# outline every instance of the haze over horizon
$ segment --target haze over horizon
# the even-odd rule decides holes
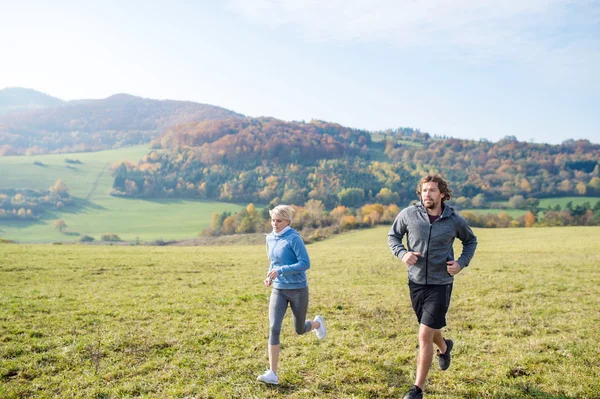
[[[506,136],[516,136],[519,140],[557,144],[569,139],[585,139],[600,143],[600,55],[600,4],[596,1],[534,0],[524,3],[511,0],[501,2],[438,1],[428,0],[420,2],[358,0],[350,4],[340,1],[259,0],[249,3],[238,0],[228,0],[220,4],[204,1],[191,5],[184,2],[88,2],[84,5],[72,1],[0,3],[3,19],[0,30],[4,61],[0,64],[0,87],[27,87],[64,100],[103,98],[120,93],[155,99],[185,100],[218,106],[250,116],[269,116],[284,120],[320,119],[367,131],[410,126],[435,135],[496,141]]]

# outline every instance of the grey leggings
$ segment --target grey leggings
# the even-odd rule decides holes
[[[283,319],[289,303],[292,310],[292,316],[295,330],[297,334],[303,334],[311,331],[312,325],[310,321],[306,321],[306,317],[309,297],[308,291],[308,287],[297,289],[279,289],[273,288],[270,296],[269,313],[270,330],[269,341],[270,345],[280,345],[280,335]]]

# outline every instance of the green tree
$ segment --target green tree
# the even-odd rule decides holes
[[[400,200],[399,194],[393,191],[386,187],[385,187],[380,190],[378,194],[376,194],[376,198],[378,202],[384,205],[394,204],[399,202]]]
[[[122,162],[117,169],[115,174],[115,178],[113,184],[113,188],[121,191],[125,191],[125,182],[127,178],[127,169],[124,163]]]
[[[485,196],[483,193],[479,193],[481,194],[478,194],[471,200],[472,204],[473,207],[478,208],[483,208],[487,205]]]
[[[515,195],[510,198],[508,202],[508,206],[511,208],[518,209],[525,209],[527,206],[527,202],[525,198],[521,195]]]
[[[348,207],[357,207],[363,204],[365,196],[364,190],[359,188],[345,188],[340,191],[337,195],[339,201],[341,205]]]

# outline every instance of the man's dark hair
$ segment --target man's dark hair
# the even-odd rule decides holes
[[[442,202],[446,201],[451,199],[452,195],[452,190],[448,186],[447,182],[439,175],[427,175],[420,180],[417,186],[416,192],[420,200],[421,196],[421,189],[423,184],[430,182],[436,182],[441,193],[445,196],[442,198]]]

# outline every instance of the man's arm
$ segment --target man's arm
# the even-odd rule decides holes
[[[457,262],[459,263],[462,268],[468,266],[475,253],[476,248],[478,244],[477,239],[472,230],[465,219],[459,216],[459,221],[457,229],[457,236],[461,241],[463,246],[461,255]]]
[[[388,236],[388,245],[392,253],[397,257],[401,259],[408,251],[402,242],[404,236],[407,232],[407,226],[403,218],[402,213],[397,216],[392,225],[389,231]]]

